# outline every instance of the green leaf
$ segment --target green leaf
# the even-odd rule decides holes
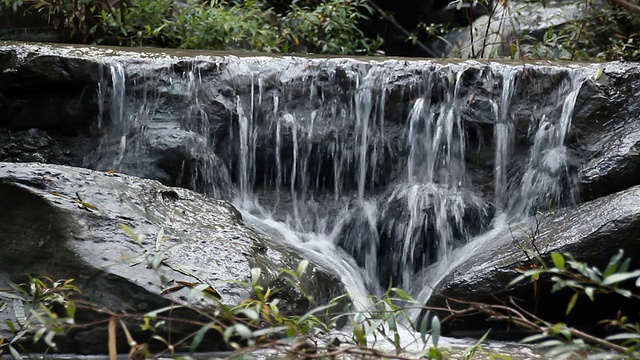
[[[442,360],[443,358],[442,352],[436,346],[429,348],[429,359],[432,360]]]
[[[70,301],[68,301],[66,308],[67,314],[72,320],[75,316],[76,310],[76,302],[72,300]]]
[[[595,74],[594,75],[594,80],[596,81],[600,79],[604,72],[604,70],[603,66],[599,66]]]
[[[421,336],[422,343],[426,342],[427,333],[428,329],[428,324],[430,313],[428,310],[421,320],[420,325],[419,331]]]
[[[307,268],[309,264],[309,261],[305,259],[300,262],[297,268],[296,272],[299,278],[300,277],[301,277]]]
[[[550,254],[555,267],[563,270],[565,269],[565,259],[563,255],[561,253],[557,252],[554,252]]]
[[[623,250],[619,250],[619,251],[616,255],[612,256],[603,274],[603,277],[607,277],[612,274],[615,273],[618,268],[619,264],[619,262],[623,256],[624,254]]]
[[[467,360],[471,360],[475,354],[475,352],[479,349],[481,344],[485,341],[489,334],[491,330],[490,328],[475,344],[468,348],[465,352],[465,357]]]
[[[526,337],[524,339],[520,340],[520,342],[525,343],[529,343],[536,342],[540,340],[545,339],[551,337],[547,334],[543,334],[537,334]]]
[[[256,337],[267,335],[280,332],[286,330],[290,329],[290,327],[288,326],[279,326],[275,327],[269,327],[262,329],[257,330],[252,333]]]
[[[632,294],[631,291],[624,289],[615,289],[615,292],[625,297],[630,298]]]
[[[578,295],[579,295],[576,291],[572,297],[569,302],[566,311],[565,315],[569,315],[572,310],[574,307],[578,299]]]
[[[9,345],[9,349],[12,357],[13,357],[14,360],[22,360],[22,356],[20,354],[13,346]]]
[[[254,287],[258,285],[258,282],[260,278],[261,274],[261,269],[259,268],[252,268],[251,271],[251,280],[252,284]]]
[[[131,237],[133,238],[136,243],[141,244],[142,242],[142,241],[138,235],[133,232],[133,231],[130,227],[125,224],[122,224],[122,223],[118,225],[120,225],[121,229]]]
[[[397,331],[397,326],[396,315],[392,308],[391,307],[387,302],[384,303],[385,307],[385,311],[386,310],[384,314],[385,315],[385,319],[391,331]]]
[[[243,314],[248,318],[254,321],[255,321],[259,320],[259,316],[257,312],[253,309],[242,309],[236,312],[239,314]]]
[[[636,270],[636,271],[624,273],[616,273],[606,277],[602,282],[603,285],[610,285],[614,284],[630,279],[640,277],[640,270]]]
[[[205,335],[211,328],[214,323],[210,322],[211,323],[206,324],[199,329],[195,335],[191,343],[190,348],[190,352],[193,353],[197,350],[198,347],[201,343]]]
[[[440,337],[441,331],[441,327],[440,322],[437,316],[434,316],[431,323],[432,333],[432,341],[434,346],[437,348]]]
[[[243,339],[248,339],[252,337],[252,331],[245,325],[241,323],[237,323],[234,327],[237,334]]]
[[[143,315],[146,317],[148,317],[154,320],[157,318],[158,314],[168,311],[169,311],[182,308],[185,306],[177,305],[174,304],[169,306],[154,310]]]
[[[312,309],[298,319],[298,323],[304,321],[309,318],[314,314],[325,310],[330,309],[337,305],[337,303],[329,303]]]
[[[366,335],[360,324],[356,324],[354,327],[353,331],[354,337],[357,343],[358,344],[362,346],[367,346],[367,340]]]
[[[50,331],[45,335],[44,339],[45,343],[52,348],[56,350],[57,346],[53,339],[56,334],[54,331]]]
[[[636,339],[640,339],[640,334],[634,333],[619,333],[621,334],[617,334],[606,337],[606,340],[625,340]]]
[[[594,290],[596,290],[592,287],[586,287],[584,291],[585,291],[585,293],[589,298],[592,301],[594,301]]]
[[[407,292],[402,289],[396,288],[391,288],[390,290],[396,293],[400,298],[402,300],[412,303],[420,305],[423,304],[418,301],[410,296]]]
[[[8,320],[5,320],[5,322],[9,328],[10,332],[13,334],[17,333],[16,332],[16,328],[12,321]]]
[[[526,277],[523,273],[512,280],[506,287],[509,288],[516,284],[517,283],[525,279]]]

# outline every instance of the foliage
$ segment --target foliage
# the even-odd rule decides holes
[[[108,309],[97,308],[93,305],[71,299],[71,295],[79,291],[70,280],[51,281],[29,276],[29,283],[20,285],[21,298],[32,306],[31,314],[22,321],[19,330],[11,323],[15,336],[10,340],[0,338],[0,354],[6,350],[15,358],[20,358],[20,352],[26,352],[25,335],[33,335],[33,342],[44,341],[51,349],[56,349],[54,337],[63,334],[74,326],[85,326],[74,322],[76,307],[108,314],[109,350],[112,359],[116,356],[116,329],[120,325],[130,347],[129,358],[151,356],[149,342],[138,343],[130,331],[131,321],[138,321],[142,330],[154,333],[150,340],[164,344],[166,352],[173,354],[180,349],[195,352],[204,344],[223,343],[239,355],[262,349],[271,349],[287,355],[301,357],[336,356],[342,354],[383,357],[392,355],[377,349],[380,342],[388,342],[395,350],[393,358],[406,359],[402,334],[414,334],[411,343],[422,343],[421,357],[433,359],[443,359],[443,353],[438,346],[440,334],[440,321],[437,316],[426,313],[418,328],[413,328],[407,312],[406,304],[421,305],[401,289],[391,288],[379,298],[372,297],[370,306],[363,311],[353,312],[344,311],[332,312],[346,302],[347,295],[340,296],[301,315],[288,313],[279,306],[278,291],[260,285],[261,270],[255,267],[251,272],[251,281],[249,285],[253,290],[253,296],[246,299],[236,306],[228,306],[220,302],[217,293],[208,292],[208,285],[202,284],[192,287],[191,296],[205,296],[214,306],[207,309],[197,309],[184,305],[176,304],[142,314],[114,313]],[[352,330],[351,341],[343,343],[332,341],[318,343],[318,337],[336,328],[341,319],[346,319]],[[296,270],[283,270],[281,274],[297,287],[308,265],[306,260],[301,262]],[[178,324],[189,324],[193,331],[179,339],[171,340],[171,333],[166,331]],[[467,350],[470,358],[475,352],[483,352],[479,342]],[[196,321],[193,316],[177,315],[179,310],[187,310],[197,313]]]
[[[552,292],[566,290],[574,292],[566,306],[566,315],[570,314],[581,297],[595,303],[597,296],[608,294],[613,294],[628,298],[640,300],[640,293],[630,289],[628,285],[636,288],[640,286],[640,270],[630,270],[631,258],[625,258],[622,249],[616,255],[612,256],[604,270],[598,268],[576,260],[572,255],[555,252],[551,253],[551,263],[539,257],[540,266],[522,271],[522,274],[513,280],[510,285],[529,279],[534,282],[543,277],[548,278],[553,283]],[[640,324],[630,321],[628,317],[619,313],[615,319],[604,319],[601,323],[613,334],[603,339],[581,332],[563,323],[552,324],[530,315],[534,320],[542,322],[545,326],[545,331],[524,340],[527,341],[538,341],[545,340],[542,345],[552,348],[549,356],[553,358],[561,355],[565,356],[574,355],[586,350],[593,352],[599,351],[612,352],[605,355],[609,356],[640,357]]]
[[[46,277],[42,279],[27,275],[30,282],[18,285],[17,289],[22,297],[13,296],[13,306],[18,325],[8,320],[6,324],[15,336],[10,340],[0,337],[0,356],[5,351],[9,352],[13,358],[21,359],[18,349],[25,350],[20,341],[27,335],[33,335],[33,342],[43,340],[48,347],[56,350],[55,336],[62,335],[67,328],[73,324],[77,306],[76,301],[71,299],[72,294],[79,293],[78,287],[72,285],[73,279],[54,281]],[[30,314],[26,315],[24,302],[31,308]],[[0,311],[4,311],[7,307],[7,303],[0,303]]]
[[[271,52],[288,52],[292,51],[342,54],[373,53],[381,44],[381,40],[366,38],[359,26],[375,13],[365,0],[327,0],[315,5],[305,2],[293,1],[286,12],[279,13],[272,9],[266,0],[231,1],[221,0],[200,1],[191,0],[181,3],[170,0],[149,1],[143,0],[122,0],[116,8],[110,0],[41,0],[26,2],[19,0],[0,0],[0,8],[34,12],[41,15],[52,28],[70,29],[70,40],[86,43],[111,44],[138,46],[159,46],[190,49],[236,50],[241,49]]]

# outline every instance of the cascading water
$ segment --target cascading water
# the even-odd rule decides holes
[[[520,66],[465,64],[440,65],[426,62],[389,61],[369,64],[356,61],[252,58],[242,59],[230,57],[222,59],[198,59],[179,63],[111,64],[99,87],[105,135],[95,153],[87,157],[87,165],[145,176],[150,154],[160,153],[167,138],[183,139],[180,170],[163,168],[160,154],[155,165],[167,171],[165,181],[231,200],[243,213],[248,224],[275,241],[286,242],[342,278],[356,302],[366,303],[365,295],[392,283],[419,294],[448,267],[452,250],[491,230],[502,218],[516,221],[550,204],[561,207],[576,201],[566,142],[576,98],[585,77],[578,69],[546,67],[550,79],[530,77]],[[438,262],[431,275],[423,276],[426,268]],[[526,93],[537,94],[534,99],[524,99]]]

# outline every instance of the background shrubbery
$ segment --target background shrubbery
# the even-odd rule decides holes
[[[144,0],[125,0],[118,2],[106,0],[46,0],[38,1],[0,0],[0,8],[40,16],[50,27],[69,29],[69,40],[84,43],[111,44],[130,46],[157,46],[175,48],[229,50],[243,49],[270,52],[304,52],[342,54],[373,53],[380,45],[382,40],[365,36],[360,27],[362,21],[368,20],[373,11],[366,0],[330,0],[317,4],[305,1],[294,1],[282,11],[276,11],[267,1],[259,0],[237,1],[213,0],[209,1],[191,0],[176,2],[169,0],[148,1]]]
[[[519,14],[514,10],[516,2],[501,0],[451,1],[449,7],[456,15],[454,20],[442,20],[438,23],[423,21],[409,24],[396,21],[396,14],[383,9],[373,0],[169,0],[148,1],[142,0],[0,0],[0,15],[31,18],[30,27],[36,21],[49,28],[64,30],[66,40],[73,42],[133,46],[153,46],[190,49],[247,50],[267,52],[337,54],[373,54],[387,51],[391,55],[415,54],[441,56],[433,47],[434,42],[446,41],[447,34],[471,23],[482,13],[489,17],[489,25],[504,21],[502,9],[506,9],[507,21],[518,21]],[[580,17],[570,19],[540,35],[525,31],[507,40],[510,52],[490,53],[483,48],[496,44],[484,43],[472,51],[462,51],[467,57],[507,57],[518,59],[605,60],[640,60],[640,7],[635,0],[571,0],[560,5],[573,4],[582,11]],[[487,33],[481,29],[471,30],[473,39]],[[547,0],[533,0],[540,5],[545,7],[553,2]]]

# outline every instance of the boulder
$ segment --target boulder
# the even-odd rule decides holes
[[[431,306],[443,306],[451,299],[498,304],[510,297],[518,299],[524,307],[547,320],[592,325],[603,319],[615,317],[615,312],[626,307],[623,299],[600,298],[594,303],[590,303],[586,297],[581,299],[569,319],[563,315],[572,292],[550,293],[550,285],[542,277],[538,282],[537,293],[531,282],[523,281],[506,290],[506,285],[519,275],[517,269],[536,264],[535,255],[548,259],[551,252],[571,253],[577,260],[602,268],[619,249],[624,249],[626,255],[637,259],[640,253],[640,185],[629,189],[570,208],[542,215],[527,222],[485,235],[453,253],[454,264],[443,278],[438,281],[427,304]],[[465,318],[464,322],[451,322],[447,329],[450,333],[461,334],[474,331],[483,332],[489,326],[482,317],[475,320]],[[638,313],[632,309],[627,315],[634,316]]]
[[[640,70],[636,68],[626,68],[620,63],[609,63],[602,67],[602,77],[596,82],[589,81],[583,85],[583,89],[576,103],[576,112],[572,128],[575,140],[573,146],[579,166],[579,180],[581,199],[590,200],[629,188],[639,184],[640,174],[640,128],[638,122],[639,107],[636,100],[640,93]]]
[[[585,12],[578,3],[548,2],[543,3],[531,2],[509,2],[507,6],[501,5],[496,6],[494,13],[484,14],[478,17],[474,16],[475,21],[466,28],[452,31],[430,45],[436,56],[459,58],[494,58],[512,55],[510,47],[514,38],[523,34],[527,34],[532,37],[541,39],[546,31],[552,27],[558,27],[581,18],[585,16]]]
[[[302,259],[298,253],[280,244],[270,242],[244,225],[240,213],[226,201],[211,199],[185,189],[167,187],[158,182],[116,173],[106,173],[71,167],[39,164],[0,163],[0,211],[3,215],[1,224],[0,280],[8,284],[24,282],[26,273],[55,279],[72,278],[81,291],[81,299],[114,312],[142,313],[176,302],[203,309],[211,305],[211,301],[201,297],[191,297],[189,287],[176,291],[169,291],[179,281],[208,284],[219,294],[222,303],[234,306],[253,292],[245,283],[250,280],[250,268],[261,267],[263,276],[261,282],[264,286],[288,284],[280,275],[280,269],[295,269]],[[281,310],[300,312],[345,292],[344,286],[330,273],[312,263],[300,281],[300,287],[314,298],[313,302],[287,295],[288,307]],[[65,350],[82,353],[103,353],[107,351],[106,325],[103,326],[79,328],[70,333]],[[79,311],[77,318],[87,322],[103,320],[105,315]],[[293,289],[283,286],[283,293],[291,294]],[[130,229],[136,236],[131,235],[124,229]],[[143,336],[138,330],[135,336]]]

